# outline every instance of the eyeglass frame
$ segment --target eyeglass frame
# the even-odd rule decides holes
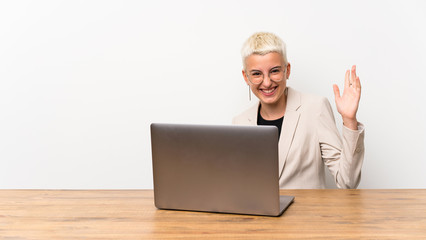
[[[288,64],[283,65],[274,67],[273,68],[269,70],[268,77],[271,81],[278,82],[276,83],[283,81],[283,80],[285,77],[285,72],[286,74]],[[283,75],[281,79],[279,80],[275,80],[271,79],[270,74],[271,74],[271,70],[275,69],[276,68],[278,67],[283,67],[284,71],[283,69]],[[254,85],[259,85],[264,81],[265,77],[266,76],[262,73],[264,72],[259,71],[262,74],[263,78],[262,76],[262,81],[261,81],[258,83],[253,83],[251,79],[250,78],[250,74],[246,74],[247,77],[251,84],[252,83]],[[259,70],[255,70],[257,71]]]

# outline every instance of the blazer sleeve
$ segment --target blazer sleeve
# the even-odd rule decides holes
[[[326,98],[323,98],[321,104],[321,110],[318,116],[317,127],[319,141],[322,159],[334,177],[335,182],[338,188],[356,188],[359,184],[361,176],[361,170],[364,157],[364,127],[360,122],[358,125],[358,130],[352,130],[344,126],[342,128],[342,134],[341,136],[336,126],[334,117],[330,103]]]

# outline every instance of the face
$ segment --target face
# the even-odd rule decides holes
[[[261,104],[274,105],[285,99],[286,82],[290,73],[290,63],[285,64],[281,54],[276,52],[272,52],[264,55],[253,54],[246,58],[246,69],[242,72],[246,82],[250,87],[255,96],[260,100]],[[253,79],[255,78],[259,79],[259,76],[263,76],[263,81],[257,85]],[[281,74],[277,71],[281,71],[282,76],[281,81],[277,81],[277,73]]]

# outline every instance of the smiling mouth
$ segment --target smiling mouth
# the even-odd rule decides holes
[[[264,89],[260,89],[260,91],[264,93],[269,95],[269,94],[273,93],[276,89],[278,87],[271,87],[273,88]]]

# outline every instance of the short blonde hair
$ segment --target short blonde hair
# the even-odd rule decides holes
[[[245,42],[241,50],[241,54],[243,63],[244,70],[246,67],[246,58],[253,54],[265,55],[271,52],[277,52],[281,54],[283,58],[285,64],[287,64],[286,47],[284,42],[279,37],[272,33],[266,32],[257,32],[250,36]]]

